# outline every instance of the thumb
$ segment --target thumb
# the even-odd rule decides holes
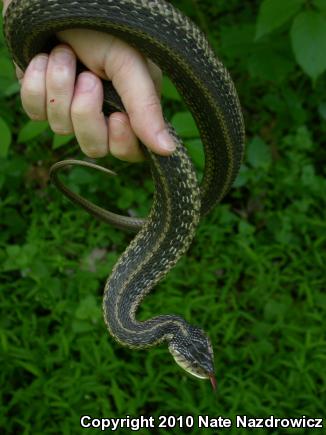
[[[146,60],[143,55],[123,41],[108,34],[82,29],[60,32],[59,37],[62,41],[70,44],[82,62],[93,72],[103,79],[111,80],[116,90],[120,96],[128,114],[131,126],[135,134],[149,149],[158,154],[169,155],[175,150],[175,144],[166,127],[159,98]]]

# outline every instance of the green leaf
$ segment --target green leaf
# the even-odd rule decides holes
[[[221,49],[223,53],[223,57],[227,56],[231,58],[242,58],[251,51],[253,45],[252,43],[254,38],[255,28],[253,24],[237,24],[233,26],[228,25],[221,28]]]
[[[181,101],[181,98],[179,94],[171,80],[168,77],[164,76],[163,75],[162,88],[162,95],[167,98],[173,100],[177,101]]]
[[[273,47],[268,47],[267,44],[263,44],[263,46],[256,49],[248,59],[248,69],[252,77],[279,83],[285,80],[289,75],[293,69],[295,63],[292,58],[291,60],[292,54],[290,50],[290,56],[273,49]]]
[[[294,21],[291,32],[292,45],[297,62],[308,75],[315,81],[326,69],[326,20],[322,15],[312,11],[307,11],[298,15]]]
[[[19,133],[18,138],[18,143],[28,142],[38,136],[42,133],[47,129],[49,125],[47,121],[28,121],[22,128]]]
[[[256,32],[256,39],[258,39],[265,35],[270,33],[284,24],[298,12],[303,4],[304,4],[304,0],[264,0],[260,7],[257,23]]]
[[[21,361],[16,361],[16,364],[21,367],[25,370],[37,377],[43,376],[41,371],[37,366],[27,362]]]
[[[125,210],[129,208],[133,204],[135,197],[135,193],[133,189],[124,189],[120,195],[117,201],[117,205],[119,209]]]
[[[4,96],[6,97],[10,97],[10,96],[18,94],[20,91],[20,85],[18,81],[15,81],[9,84],[8,85],[3,93]]]
[[[247,166],[243,164],[244,165],[241,165],[238,175],[233,185],[234,188],[238,188],[242,187],[247,184],[249,177],[250,172]]]
[[[271,155],[269,147],[266,144],[260,137],[256,136],[249,144],[247,150],[247,159],[250,164],[255,168],[262,167],[267,167],[271,162]]]
[[[199,133],[197,127],[193,118],[190,112],[179,112],[177,113],[176,113],[172,120],[172,124],[176,130],[179,135],[185,138],[191,138],[198,137]]]
[[[81,300],[77,308],[75,313],[75,317],[79,320],[88,320],[93,322],[97,322],[100,318],[101,316],[101,310],[97,303],[97,301],[94,296],[90,295],[85,298],[86,299]]]
[[[0,95],[9,96],[8,93],[8,88],[12,87],[15,83],[17,89],[19,89],[19,84],[15,76],[15,71],[12,63],[8,58],[4,56],[0,56]]]
[[[0,116],[0,158],[4,158],[7,157],[12,138],[11,131],[9,127],[5,121]]]
[[[189,153],[189,154],[193,161],[195,165],[199,170],[203,171],[205,166],[205,156],[202,143],[200,139],[192,139],[194,140],[190,140],[186,143]]]
[[[321,11],[325,13],[326,13],[326,1],[324,0],[314,0],[314,5]]]
[[[74,137],[74,135],[71,135],[63,136],[55,134],[53,137],[52,145],[52,149],[57,149],[65,145],[71,141]]]
[[[16,79],[15,76],[15,72],[13,64],[7,57],[2,56],[1,58],[0,56],[0,75],[1,79],[5,79],[12,80]]]
[[[70,182],[75,185],[87,185],[91,184],[94,179],[93,178],[89,170],[86,169],[81,167],[75,167],[70,171],[69,176],[69,182]]]

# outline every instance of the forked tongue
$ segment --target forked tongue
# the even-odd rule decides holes
[[[209,374],[209,377],[212,387],[214,391],[215,392],[216,392],[217,386],[217,384],[216,379],[214,374]]]

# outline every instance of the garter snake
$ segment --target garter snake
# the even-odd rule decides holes
[[[228,191],[238,172],[244,150],[244,127],[239,101],[231,78],[210,47],[205,36],[191,20],[184,16],[169,3],[163,0],[82,0],[69,2],[65,0],[12,0],[5,17],[5,37],[14,60],[24,71],[32,57],[41,51],[49,51],[56,42],[55,32],[72,28],[85,28],[113,34],[135,47],[157,64],[173,81],[196,121],[205,150],[205,167],[203,181],[199,187],[192,163],[183,145],[171,127],[170,131],[175,137],[177,148],[171,157],[161,157],[146,150],[146,155],[150,165],[155,187],[154,201],[149,217],[144,221],[112,214],[71,193],[60,181],[56,173],[64,166],[77,163],[73,161],[60,162],[51,168],[52,179],[65,194],[95,215],[117,226],[138,231],[136,236],[119,259],[106,283],[103,301],[104,318],[110,333],[120,343],[134,349],[144,348],[166,342],[171,353],[177,363],[187,371],[197,377],[214,379],[213,351],[210,340],[200,328],[191,325],[178,315],[160,315],[142,322],[137,320],[136,311],[142,300],[176,263],[189,247],[200,219],[220,201]],[[110,110],[123,110],[122,103],[110,84],[105,82],[105,105]]]

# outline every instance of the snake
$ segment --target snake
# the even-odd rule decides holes
[[[160,67],[163,72],[171,79],[197,124],[205,155],[205,163],[202,180],[198,181],[196,170],[184,144],[170,123],[166,119],[166,125],[176,144],[176,150],[168,157],[155,154],[142,145],[154,183],[154,198],[148,217],[143,219],[115,214],[94,204],[70,190],[59,178],[58,174],[65,166],[74,165],[90,166],[113,176],[112,171],[87,161],[69,160],[56,163],[50,170],[51,178],[59,189],[73,201],[79,204],[95,216],[119,228],[134,231],[136,234],[113,268],[104,288],[103,307],[104,319],[109,332],[118,343],[131,349],[143,349],[165,343],[176,363],[189,374],[201,379],[209,379],[216,388],[213,342],[203,329],[188,322],[179,314],[162,314],[143,321],[138,320],[136,315],[141,302],[167,274],[190,247],[200,220],[218,204],[228,192],[238,174],[244,154],[245,132],[243,116],[237,92],[229,73],[211,47],[206,36],[192,20],[184,15],[169,2],[162,0],[77,0],[69,2],[65,0],[13,0],[5,13],[4,32],[10,54],[17,65],[24,71],[35,54],[49,52],[58,43],[57,32],[74,28],[95,30],[116,36],[134,47]],[[103,81],[104,91],[103,109],[108,113],[125,110],[121,100],[110,81]]]

